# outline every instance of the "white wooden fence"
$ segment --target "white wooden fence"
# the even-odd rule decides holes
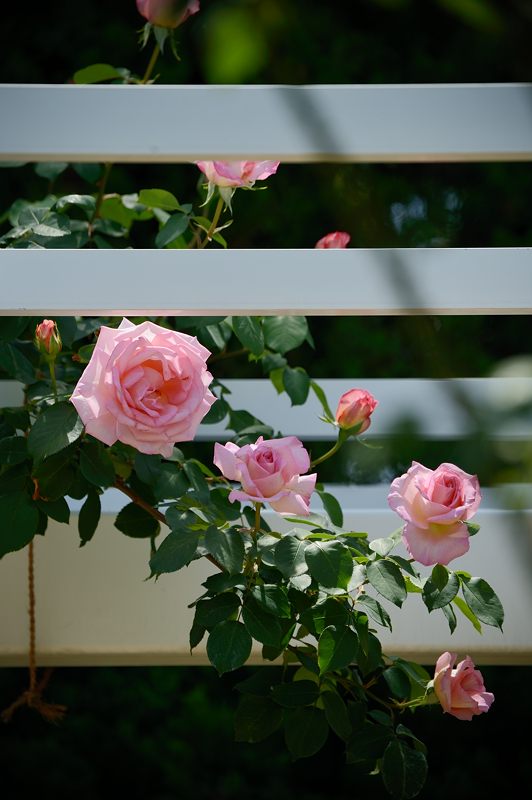
[[[1,86],[0,160],[186,162],[201,158],[279,158],[284,161],[511,161],[532,159],[532,85],[444,85],[434,86],[193,87],[145,87]],[[0,314],[335,314],[367,315],[446,314],[532,314],[532,248],[479,249],[190,251],[114,250],[0,250]],[[54,524],[36,547],[39,663],[45,664],[131,664],[206,663],[203,651],[189,657],[186,637],[191,616],[185,605],[197,596],[200,579],[210,566],[198,563],[179,573],[146,584],[147,543],[126,539],[112,527],[112,513],[124,504],[112,491],[105,496],[106,515],[93,541],[80,552],[75,531]],[[388,651],[432,661],[444,648],[472,652],[480,663],[532,663],[532,504],[525,487],[515,487],[521,512],[509,508],[508,492],[486,491],[478,519],[483,529],[461,564],[492,581],[506,606],[507,620],[504,636],[490,629],[480,638],[464,621],[451,639],[443,618],[438,626],[414,596],[399,615],[387,642]],[[505,439],[530,440],[531,418],[501,424],[504,412],[532,399],[531,373],[519,377],[450,381],[371,381],[358,377],[324,383],[332,399],[355,384],[372,390],[381,400],[370,434],[389,434],[403,412],[416,412],[423,436],[450,439],[468,435],[472,422],[456,398],[465,395],[499,420],[494,435]],[[19,552],[0,561],[0,664],[25,664],[27,646],[25,556]],[[327,438],[313,405],[293,411],[261,381],[233,382],[236,400],[279,429],[309,439]],[[397,519],[386,507],[386,487],[333,487],[346,509],[346,523],[379,537],[397,527]],[[200,438],[225,438],[221,426],[201,427]],[[8,405],[21,389],[11,384],[0,388]]]

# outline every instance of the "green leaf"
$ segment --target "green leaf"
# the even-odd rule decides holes
[[[228,530],[220,530],[214,526],[210,526],[205,533],[205,546],[210,554],[227,570],[229,574],[241,574],[245,552],[242,535],[236,529],[232,528]]]
[[[399,739],[395,739],[388,744],[384,753],[382,765],[382,775],[384,784],[388,792],[393,796],[394,800],[408,800],[416,796],[421,790],[425,782],[427,773],[427,764],[425,756],[422,752],[415,750]]]
[[[102,166],[98,164],[82,163],[77,163],[72,165],[75,172],[86,181],[89,183],[96,183],[100,178],[102,174]]]
[[[353,561],[349,549],[337,541],[320,541],[310,543],[305,552],[305,557],[311,576],[323,586],[328,587],[340,587],[346,590],[353,571]]]
[[[392,625],[390,617],[388,613],[378,601],[366,594],[362,594],[356,599],[357,606],[360,606],[375,622],[392,630]]]
[[[76,206],[82,209],[86,212],[87,217],[91,218],[94,212],[96,204],[96,200],[94,196],[90,195],[72,194],[60,197],[56,204],[55,208],[59,211],[63,211],[67,206],[72,205]]]
[[[78,530],[80,538],[80,546],[82,547],[91,540],[97,528],[101,514],[101,504],[99,495],[96,490],[91,488],[88,493],[85,501],[80,510],[78,518]]]
[[[382,647],[380,641],[375,635],[369,632],[367,634],[363,649],[362,644],[362,637],[358,628],[359,634],[360,645],[357,658],[358,665],[364,677],[378,669],[382,666]]]
[[[198,465],[190,460],[184,463],[183,466],[185,472],[192,486],[201,502],[207,504],[209,501],[209,488],[202,471]]]
[[[263,326],[265,341],[266,345],[272,350],[282,354],[299,346],[304,342],[308,332],[307,319],[303,316],[276,316],[274,317],[266,317],[263,322]]]
[[[333,598],[329,598],[325,601],[309,608],[301,614],[300,621],[317,639],[321,635],[325,628],[330,626],[343,627],[349,625],[351,619],[350,612],[343,602],[339,602]]]
[[[65,499],[62,497],[55,500],[46,501],[42,500],[37,501],[38,508],[49,517],[61,523],[68,524],[70,519],[70,510],[68,504]]]
[[[232,316],[232,329],[242,345],[250,350],[255,356],[260,356],[264,350],[264,337],[260,320],[256,317],[242,316]]]
[[[28,459],[28,454],[27,441],[25,437],[17,436],[9,436],[0,440],[0,467],[10,466],[22,463]]]
[[[280,728],[283,718],[282,709],[267,697],[246,694],[241,697],[235,715],[235,740],[239,742],[257,743],[262,741]]]
[[[92,84],[121,78],[121,73],[114,67],[108,64],[102,63],[97,63],[81,69],[75,72],[73,76],[74,83],[79,84]]]
[[[257,585],[250,591],[256,601],[265,611],[278,617],[291,618],[291,607],[285,587],[274,585]]]
[[[39,513],[37,508],[32,502],[28,494],[18,491],[0,497],[0,519],[2,523],[2,529],[0,535],[0,559],[6,554],[21,549],[31,541],[37,531],[39,519]]]
[[[307,571],[307,565],[305,557],[305,550],[308,544],[305,540],[302,540],[295,536],[285,535],[278,543],[275,548],[274,556],[275,566],[278,568],[285,578],[301,575]]]
[[[171,193],[163,189],[145,189],[140,191],[138,201],[141,205],[144,205],[150,208],[156,208],[168,211],[177,211],[181,209],[180,205],[176,197]]]
[[[470,537],[471,537],[477,534],[480,529],[480,525],[476,523],[473,523],[468,522],[464,523],[466,524],[468,531]]]
[[[240,693],[264,697],[270,697],[272,686],[280,679],[282,671],[282,667],[269,666],[261,666],[259,669],[243,680],[238,682],[234,687]]]
[[[462,589],[465,601],[478,619],[488,625],[498,627],[502,632],[502,627],[504,619],[504,611],[499,598],[490,585],[483,578],[466,578],[461,575]]]
[[[32,319],[33,318],[15,316],[11,317],[0,317],[0,340],[9,341],[16,339],[25,331]]]
[[[319,639],[318,648],[318,661],[320,669],[320,673],[337,670],[346,667],[354,661],[358,650],[358,640],[356,635],[349,627],[342,627],[328,626],[322,633]]]
[[[65,448],[79,438],[83,430],[83,424],[74,406],[68,402],[62,402],[46,408],[37,419],[30,432],[28,439],[28,445],[30,452],[36,460],[41,460]]]
[[[37,175],[46,179],[49,181],[53,181],[68,168],[68,163],[64,162],[40,162],[35,165],[34,170]]]
[[[407,592],[405,582],[402,574],[400,570],[393,562],[383,559],[367,563],[367,576],[371,585],[383,596],[399,607],[400,607],[406,598]]]
[[[346,706],[340,695],[333,691],[325,691],[321,696],[321,700],[323,704],[327,721],[331,728],[342,740],[347,741],[352,733],[352,727],[347,710]]]
[[[159,533],[160,527],[158,521],[151,516],[148,512],[133,502],[126,505],[118,514],[115,520],[114,524],[116,528],[126,535],[135,538],[151,538],[155,536]]]
[[[306,371],[302,367],[297,367],[293,369],[288,366],[284,368],[282,375],[283,385],[291,401],[291,406],[302,405],[306,402],[309,392],[310,384],[310,379]]]
[[[457,619],[451,604],[444,606],[441,609],[445,616],[449,626],[450,632],[452,634],[456,628],[457,624]]]
[[[220,675],[237,669],[246,662],[251,652],[252,642],[251,637],[243,624],[233,620],[226,620],[214,627],[209,636],[207,643],[207,656]]]
[[[188,226],[189,222],[188,216],[182,213],[177,213],[172,215],[161,228],[155,239],[156,248],[163,248],[171,243],[185,232]]]
[[[429,611],[447,606],[454,598],[458,592],[460,586],[460,582],[457,576],[453,573],[448,571],[445,566],[438,564],[433,567],[431,575],[426,581],[423,588],[423,600]]]
[[[319,708],[300,708],[293,711],[285,712],[285,741],[293,760],[312,756],[320,750],[327,740],[329,728],[324,714]]]
[[[336,419],[328,403],[324,390],[313,380],[311,380],[310,385],[316,396],[322,406],[325,416],[331,420]]]
[[[383,676],[393,696],[401,700],[408,699],[410,698],[410,694],[411,686],[409,678],[405,672],[399,666],[391,666],[383,671]]]
[[[284,645],[287,637],[293,628],[293,624],[289,620],[277,618],[264,611],[252,597],[248,596],[244,602],[242,614],[243,621],[250,635],[257,641],[265,645],[278,649]]]
[[[342,527],[343,523],[343,512],[339,502],[332,494],[320,491],[318,493],[323,504],[325,510],[333,524],[338,527]]]
[[[72,447],[68,447],[39,463],[33,472],[33,478],[37,480],[39,488],[40,495],[47,500],[55,500],[69,493],[71,487],[75,477],[75,472],[72,462],[74,454]]]
[[[452,601],[459,609],[462,613],[471,623],[476,630],[480,633],[482,633],[482,627],[479,620],[467,604],[463,599],[457,596]]]
[[[12,344],[0,342],[0,370],[4,370],[8,376],[26,384],[35,383],[35,370],[32,364],[20,350]]]
[[[182,530],[173,530],[163,541],[150,560],[150,567],[153,574],[160,574],[174,572],[189,564],[194,558],[198,546],[200,533],[199,531]]]
[[[86,440],[81,447],[80,464],[80,468],[83,475],[90,483],[100,487],[108,487],[114,484],[115,480],[115,473],[112,461],[107,451],[101,443],[92,438]]]
[[[231,592],[224,592],[214,597],[209,599],[199,601],[196,606],[195,618],[194,622],[207,629],[211,628],[235,614],[240,607],[240,601],[237,595]]]
[[[386,727],[365,721],[360,727],[355,730],[347,745],[347,763],[357,763],[367,761],[375,761],[381,757],[393,734],[389,727]]]
[[[280,684],[274,687],[272,692],[272,696],[276,703],[284,707],[289,708],[304,707],[312,704],[319,698],[319,689],[317,684],[311,681],[303,680],[297,680],[292,682]]]

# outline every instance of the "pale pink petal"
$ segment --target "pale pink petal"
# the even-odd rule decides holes
[[[466,553],[469,549],[469,536],[467,528],[463,523],[459,523],[455,526],[439,526],[438,532],[432,528],[422,529],[417,527],[412,523],[407,523],[403,531],[402,540],[411,556],[413,558],[425,566],[430,566],[439,563],[445,566],[452,560]]]

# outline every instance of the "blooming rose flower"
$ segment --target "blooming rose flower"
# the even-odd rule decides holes
[[[392,482],[388,500],[389,505],[407,523],[403,530],[403,541],[412,557],[424,565],[446,564],[469,550],[469,535],[465,521],[470,519],[479,507],[481,496],[477,477],[466,473],[453,464],[443,463],[434,471],[414,461],[408,472]]]
[[[348,429],[360,425],[357,434],[362,433],[370,427],[370,417],[378,404],[378,402],[371,393],[365,390],[356,388],[350,390],[342,395],[339,401],[336,413],[336,421],[341,429]]]
[[[259,162],[247,161],[224,162],[220,161],[197,161],[196,163],[199,168],[206,176],[209,182],[220,187],[230,187],[234,188],[251,187],[258,180],[264,180],[277,171],[280,161],[263,161]]]
[[[109,445],[119,440],[134,447],[142,453],[170,456],[175,442],[192,440],[200,422],[216,398],[207,388],[213,379],[206,367],[206,360],[211,353],[194,337],[167,329],[148,321],[136,326],[124,318],[118,329],[102,327],[90,361],[77,384],[71,398],[89,434]]]
[[[346,232],[337,231],[328,234],[318,240],[314,248],[321,249],[342,248],[346,248],[352,237]]]
[[[159,27],[170,28],[176,28],[187,20],[189,16],[197,13],[200,9],[200,0],[137,0],[137,8],[140,14],[152,24]]]
[[[214,463],[229,480],[242,482],[242,490],[232,490],[229,496],[230,501],[268,502],[273,509],[281,513],[308,515],[310,498],[315,486],[317,474],[303,475],[310,467],[310,456],[298,438],[293,436],[264,441],[262,435],[255,443],[239,447],[229,441],[225,446],[215,443]]]
[[[35,344],[38,350],[46,357],[50,358],[55,358],[62,349],[62,342],[58,331],[56,321],[45,319],[42,323],[38,324],[35,331]]]
[[[486,692],[481,672],[475,666],[471,658],[467,656],[453,669],[457,657],[456,653],[445,652],[438,659],[436,664],[434,682],[434,690],[444,711],[451,714],[459,719],[471,721],[472,717],[488,711],[494,700],[494,694]]]

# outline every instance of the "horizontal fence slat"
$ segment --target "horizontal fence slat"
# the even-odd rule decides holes
[[[75,514],[69,529],[52,522],[44,539],[40,537],[35,546],[38,623],[38,663],[42,665],[147,665],[170,664],[187,665],[207,663],[204,643],[189,656],[188,633],[194,611],[186,606],[199,595],[201,583],[213,568],[204,561],[195,562],[178,574],[164,575],[156,582],[147,581],[148,541],[126,538],[113,527],[113,514],[104,514],[95,538],[81,550],[78,545]],[[468,570],[486,578],[498,592],[507,612],[504,633],[484,625],[484,635],[478,635],[463,617],[451,638],[443,614],[435,612],[429,616],[418,595],[409,596],[401,612],[383,600],[392,617],[394,631],[381,633],[386,653],[416,658],[423,663],[432,663],[445,649],[471,655],[477,663],[532,664],[532,585],[530,581],[532,514],[505,511],[499,502],[491,502],[488,490],[476,519],[482,525],[479,534],[472,539],[470,552],[453,563],[454,568]],[[9,611],[0,618],[0,666],[27,664],[27,553],[23,551],[5,556],[0,562],[0,605]],[[346,528],[369,531],[372,538],[387,535],[397,527],[397,516],[386,507],[387,487],[345,487],[338,493],[345,507]],[[254,647],[252,661],[260,662],[260,647]],[[269,521],[283,524],[278,515],[268,512]]]
[[[532,156],[532,84],[438,84],[432,85],[198,86],[146,86],[0,85],[2,124],[0,135],[0,160],[47,161],[187,162],[203,158],[228,160],[269,158],[286,162],[340,161],[353,162],[432,162],[529,160]]]
[[[163,315],[273,314],[344,315],[473,314],[532,314],[532,248],[263,250],[65,250],[0,249],[1,286],[0,314]]]

